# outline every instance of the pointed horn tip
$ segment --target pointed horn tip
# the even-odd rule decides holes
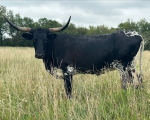
[[[52,32],[58,32],[63,30],[67,28],[70,22],[71,18],[71,16],[70,16],[67,23],[63,26],[58,28],[49,28],[49,31]]]
[[[67,23],[69,23],[71,19],[71,16],[70,16]]]
[[[71,17],[71,15],[69,18],[70,21]]]

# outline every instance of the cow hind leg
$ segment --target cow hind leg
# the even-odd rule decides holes
[[[121,85],[122,89],[127,89],[127,79],[125,74],[123,73],[121,73],[121,77],[122,87]]]
[[[131,81],[128,81],[132,84],[134,84],[132,85],[136,88],[141,87],[143,87],[142,80],[142,75],[138,74],[140,75],[137,74],[136,69],[132,66],[130,66],[130,68],[129,66],[127,70],[129,75],[129,80]]]
[[[127,70],[129,77],[128,81],[131,85],[132,83],[134,87],[137,88],[139,84],[138,80],[138,76],[135,70],[135,68],[128,68]]]
[[[142,74],[138,74],[138,78],[139,84],[140,87],[144,87],[143,84],[143,75]]]

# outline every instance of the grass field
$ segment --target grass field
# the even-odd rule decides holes
[[[119,73],[115,71],[99,76],[91,75],[75,75],[73,83],[73,97],[71,100],[67,100],[64,88],[63,80],[58,80],[54,78],[45,70],[44,65],[42,61],[34,58],[34,48],[23,48],[1,47],[0,50],[0,120],[150,120],[150,51],[143,51],[143,70],[144,78],[143,82],[145,87],[141,89],[134,89],[130,87],[125,91],[121,89],[121,85]],[[137,64],[136,68],[139,69],[138,64]]]

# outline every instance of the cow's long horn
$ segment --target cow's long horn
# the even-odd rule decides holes
[[[64,26],[56,28],[49,28],[49,31],[52,32],[57,32],[62,31],[68,27],[71,17],[70,15],[68,22],[64,25]]]
[[[11,21],[7,19],[5,15],[3,15],[3,16],[10,25],[17,30],[24,32],[30,32],[31,30],[31,28],[27,27],[21,27],[14,25]]]

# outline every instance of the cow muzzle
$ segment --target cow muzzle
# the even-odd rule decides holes
[[[45,56],[43,54],[35,54],[35,58],[41,59]]]

